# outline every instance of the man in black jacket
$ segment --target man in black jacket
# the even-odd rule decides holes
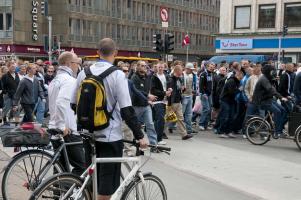
[[[36,72],[36,65],[31,63],[27,68],[28,72],[28,76],[27,74],[20,82],[16,92],[14,96],[13,102],[14,110],[17,110],[18,105],[20,98],[21,100],[20,102],[25,114],[23,120],[23,122],[32,122],[34,121],[33,116],[33,112],[35,105],[37,102],[39,96],[44,102],[46,101],[44,95],[42,88],[38,80],[34,75]]]
[[[180,133],[182,136],[182,140],[186,140],[191,138],[193,137],[192,135],[187,133],[185,126],[183,114],[181,100],[182,102],[182,91],[184,88],[183,84],[181,83],[182,69],[183,66],[180,64],[176,64],[174,68],[174,69],[173,73],[168,82],[167,87],[172,89],[172,93],[171,94],[168,98],[168,108],[170,109],[176,114],[177,118],[177,128],[179,129]]]
[[[201,117],[199,123],[199,129],[202,131],[206,130],[210,121],[211,117],[212,94],[213,90],[213,72],[215,68],[215,64],[213,63],[207,63],[206,65],[206,69],[200,74],[199,87],[200,97],[202,104],[202,110]]]
[[[275,97],[282,100],[283,101],[287,101],[287,98],[281,96],[276,90],[272,83],[276,77],[276,71],[274,67],[268,64],[266,64],[262,69],[262,74],[263,74],[259,79],[255,87],[252,102],[256,105],[260,106],[262,110],[267,110],[273,113],[275,125],[275,132],[276,136],[283,135],[283,132],[284,126],[286,122],[287,117],[287,113],[285,109],[280,105],[277,102],[274,98]]]
[[[157,140],[159,145],[164,145],[167,143],[166,142],[162,140],[164,136],[166,139],[166,135],[164,133],[164,129],[165,121],[164,117],[166,112],[166,106],[165,97],[167,97],[171,95],[172,90],[171,88],[167,88],[167,82],[169,79],[168,74],[167,76],[164,72],[164,62],[161,62],[157,63],[157,73],[155,73],[152,77],[151,90],[151,94],[157,96],[157,100],[154,103],[155,129],[157,133]]]
[[[20,81],[19,75],[15,72],[16,66],[16,65],[15,61],[11,60],[12,61],[7,61],[7,65],[8,71],[4,76],[3,74],[2,81],[3,91],[4,97],[3,95],[4,100],[3,117],[4,122],[5,124],[7,120],[6,117],[9,112],[10,112],[9,120],[10,118],[11,120],[13,114],[12,110],[13,98],[17,89],[18,85]]]
[[[148,136],[150,143],[150,144],[155,145],[157,144],[157,134],[155,130],[152,114],[152,111],[150,106],[149,103],[151,103],[157,99],[157,97],[151,94],[150,93],[151,80],[149,76],[147,76],[147,71],[146,67],[147,67],[146,63],[143,61],[138,61],[137,66],[136,73],[133,75],[131,79],[134,85],[143,95],[149,99],[149,102],[146,103],[138,98],[133,98],[132,101],[133,106],[137,115],[138,119],[142,120],[146,127],[146,132]],[[154,148],[153,151],[157,151]]]
[[[286,65],[285,69],[280,76],[280,80],[278,88],[279,93],[284,97],[286,98],[290,98],[292,96],[294,83],[295,74],[294,71],[294,64],[290,63]],[[293,108],[293,106],[291,103],[287,102],[281,102],[282,106],[285,108],[287,112],[291,112]]]
[[[234,117],[235,111],[236,102],[235,101],[235,97],[236,95],[239,91],[240,80],[242,80],[243,76],[243,72],[239,71],[236,71],[235,75],[226,80],[223,90],[220,96],[220,103],[221,109],[220,107],[219,122],[219,126],[216,131],[220,134],[220,137],[225,138],[233,137],[233,138],[237,137],[232,133],[233,129],[233,125],[232,122]]]
[[[299,70],[298,68],[297,74],[295,78],[294,85],[294,94],[296,98],[296,104],[300,106],[301,106],[301,69],[299,66]]]

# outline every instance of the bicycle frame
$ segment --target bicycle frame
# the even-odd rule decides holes
[[[97,171],[96,164],[99,163],[124,163],[133,162],[134,164],[130,172],[125,178],[113,195],[112,194],[111,200],[116,200],[121,198],[121,196],[124,192],[127,186],[135,177],[136,177],[137,173],[142,182],[143,186],[142,186],[145,199],[146,199],[146,194],[144,184],[144,178],[142,172],[139,171],[141,167],[141,164],[140,157],[129,157],[107,158],[96,158],[96,156],[93,156],[92,161],[92,163],[80,177],[85,181],[80,189],[76,194],[73,200],[78,200],[80,197],[83,191],[86,187],[90,179],[92,178],[93,186],[93,194],[92,199],[97,199],[98,194],[97,193]],[[72,185],[72,186],[67,192],[62,199],[66,199],[73,191],[75,185]]]

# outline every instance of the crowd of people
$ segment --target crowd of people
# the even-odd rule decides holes
[[[279,68],[272,62],[260,63],[252,63],[247,60],[236,62],[215,64],[209,61],[204,61],[200,64],[196,63],[177,61],[170,63],[161,61],[150,63],[142,61],[129,63],[120,61],[115,65],[121,70],[115,71],[103,80],[107,96],[107,108],[112,117],[109,126],[101,132],[107,137],[97,140],[102,145],[97,145],[98,156],[106,157],[110,156],[118,157],[123,155],[123,147],[122,138],[132,139],[134,136],[144,148],[147,143],[142,132],[143,126],[149,142],[154,145],[165,145],[169,134],[179,133],[182,140],[190,139],[199,132],[209,130],[224,138],[235,138],[239,134],[244,135],[244,125],[249,115],[264,115],[266,110],[271,112],[276,125],[274,134],[281,137],[286,135],[285,126],[288,119],[288,113],[292,112],[295,105],[301,105],[301,66],[292,63],[282,64]],[[107,38],[100,41],[98,53],[101,59],[95,63],[85,63],[75,54],[71,52],[65,52],[61,54],[57,62],[52,62],[39,60],[35,62],[8,60],[1,64],[0,105],[4,126],[11,121],[20,121],[20,113],[25,114],[21,122],[32,122],[45,123],[45,119],[50,115],[49,127],[62,130],[66,142],[81,141],[80,137],[77,133],[78,129],[75,116],[78,91],[87,74],[85,68],[89,68],[90,73],[97,76],[112,67],[117,50],[115,42]],[[120,164],[102,165],[102,170],[108,174],[100,174],[99,194],[103,195],[103,199],[108,199],[119,185]],[[84,152],[81,145],[67,150],[76,174],[81,174],[84,169]],[[168,115],[174,115],[177,120],[168,120]],[[131,151],[130,147],[125,147],[125,152],[129,155]],[[152,147],[151,152],[158,153],[157,149]]]

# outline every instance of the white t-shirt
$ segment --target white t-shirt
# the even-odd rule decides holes
[[[106,92],[107,98],[107,108],[110,113],[117,101],[117,103],[114,110],[112,114],[112,119],[110,119],[110,124],[107,128],[100,131],[95,131],[94,133],[96,136],[102,134],[106,136],[106,138],[98,138],[97,141],[108,142],[112,142],[124,139],[123,138],[122,127],[122,120],[120,112],[121,108],[132,106],[131,98],[130,97],[128,85],[128,81],[123,72],[119,70],[113,72],[104,79],[104,84]],[[99,61],[90,67],[92,74],[98,76],[113,65],[106,61]],[[84,70],[79,73],[77,80],[76,87],[73,93],[72,103],[76,103],[77,92],[79,87],[81,83],[86,77]]]
[[[166,78],[164,74],[160,75],[161,74],[157,74],[157,76],[160,80],[162,84],[164,92],[165,91],[167,90],[167,82]]]

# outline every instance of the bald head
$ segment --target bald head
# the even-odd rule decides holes
[[[98,50],[100,55],[104,57],[108,57],[114,55],[117,49],[116,43],[110,38],[105,38],[101,40],[100,39],[99,46],[99,50]]]
[[[77,57],[74,53],[67,51],[64,52],[59,56],[58,61],[59,65],[64,66],[70,66],[71,62],[75,59],[77,59]]]

